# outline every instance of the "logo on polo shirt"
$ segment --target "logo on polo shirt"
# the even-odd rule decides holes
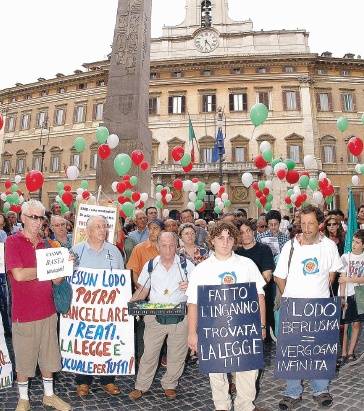
[[[220,273],[219,278],[221,278],[221,284],[229,285],[230,284],[235,284],[237,281],[237,277],[235,273],[236,272],[225,272],[221,274]]]
[[[319,273],[319,266],[318,261],[316,257],[312,258],[309,258],[302,261],[303,267],[303,273],[306,277],[306,275],[311,275]]]

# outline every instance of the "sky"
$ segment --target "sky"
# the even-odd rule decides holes
[[[82,63],[105,59],[111,48],[118,0],[2,0],[0,15],[0,89],[14,86],[17,81],[24,84],[36,81],[38,77],[54,78],[56,73],[71,74],[77,69],[82,69]],[[230,17],[237,20],[252,19],[255,30],[290,29],[305,29],[310,32],[310,52],[321,53],[325,51],[332,51],[334,56],[341,57],[348,52],[364,57],[363,25],[362,18],[364,10],[364,2],[360,0],[347,0],[341,3],[328,0],[321,0],[301,2],[289,0],[259,0],[255,1],[229,0]],[[153,0],[152,29],[152,36],[157,37],[161,35],[162,26],[179,24],[184,20],[185,0]]]

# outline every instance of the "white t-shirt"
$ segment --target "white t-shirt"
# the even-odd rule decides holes
[[[301,298],[326,298],[330,296],[329,285],[329,273],[334,272],[341,271],[342,265],[336,244],[331,240],[326,237],[322,237],[319,243],[311,245],[300,245],[296,238],[294,240],[294,249],[292,257],[288,276],[288,263],[291,246],[291,241],[287,242],[283,248],[273,276],[283,279],[287,279],[286,286],[282,297]]]
[[[343,269],[339,272],[345,272],[348,277],[364,277],[364,253],[358,255],[351,253],[346,253],[341,256],[341,260],[343,265]],[[359,284],[356,283],[346,283],[347,291],[347,296],[351,296],[355,294],[355,289],[353,288]],[[349,263],[350,260],[350,265]],[[339,290],[340,292],[340,287]]]
[[[191,272],[189,284],[186,293],[188,299],[187,303],[197,304],[198,286],[201,285],[215,285],[241,283],[256,283],[257,293],[264,295],[263,287],[265,286],[265,282],[258,268],[254,262],[248,258],[232,253],[232,256],[226,260],[218,260],[213,253],[210,257],[194,267],[193,271]]]
[[[146,288],[150,288],[149,302],[154,303],[176,303],[185,302],[187,298],[185,293],[179,289],[179,283],[182,281],[188,281],[191,272],[194,266],[189,260],[186,260],[187,264],[186,268],[187,274],[187,280],[184,270],[181,266],[179,256],[175,256],[174,262],[171,268],[167,271],[165,267],[160,262],[160,256],[156,256],[153,261],[153,270],[151,274],[151,282],[149,278],[148,267],[148,261],[144,266],[138,279],[138,283]]]

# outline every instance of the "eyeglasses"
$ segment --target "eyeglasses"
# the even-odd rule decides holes
[[[66,225],[66,223],[61,223],[57,224],[52,224],[53,227],[57,228],[61,227],[65,227]]]
[[[43,221],[45,218],[45,216],[32,215],[28,215],[24,214],[25,216],[34,221]]]
[[[327,226],[329,227],[333,226],[337,226],[339,224],[335,223],[328,223]]]
[[[267,228],[267,225],[259,225],[258,228]]]

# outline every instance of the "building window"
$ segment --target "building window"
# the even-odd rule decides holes
[[[257,102],[260,103],[264,104],[268,109],[271,109],[270,96],[270,92],[265,90],[263,91],[257,91]]]
[[[360,158],[356,156],[355,156],[348,150],[347,149],[348,163],[352,164],[356,164],[360,162]]]
[[[229,96],[229,108],[230,112],[239,111],[247,111],[247,105],[248,107],[247,100],[247,93],[231,93]]]
[[[285,66],[283,70],[284,73],[294,73],[295,71],[293,66]]]
[[[98,82],[97,80],[97,85],[98,87],[102,87],[106,86],[106,84],[105,80],[99,80]]]
[[[234,150],[234,156],[233,161],[236,162],[246,162],[247,160],[246,151],[246,147],[235,147]]]
[[[53,147],[50,151],[51,155],[50,160],[50,172],[54,172],[55,173],[60,171],[61,167],[61,149],[57,147]]]
[[[207,147],[209,148],[202,148],[201,151],[201,155],[200,162],[209,164],[210,162],[211,164],[212,160],[213,148]]]
[[[341,76],[350,76],[350,71],[349,70],[345,70],[345,69],[341,71]]]
[[[351,92],[342,92],[341,95],[341,99],[342,111],[347,112],[351,112],[355,111],[355,97],[353,93]]]
[[[156,72],[150,72],[150,79],[153,80],[158,79],[159,77],[158,73]]]
[[[84,123],[86,118],[86,105],[82,104],[80,105],[76,105],[74,111],[74,123]]]
[[[97,143],[93,143],[90,147],[90,169],[95,170],[96,170],[97,166],[98,154],[98,145]]]
[[[153,97],[149,97],[149,115],[155,115],[159,114],[159,97],[155,96],[151,96]]]
[[[36,128],[45,128],[47,127],[48,111],[41,111],[37,113],[36,120]]]
[[[335,147],[330,145],[326,145],[324,146],[323,147],[323,162],[326,163],[335,163]]]
[[[81,169],[81,157],[80,153],[79,153],[74,149],[72,149],[71,152],[70,161],[70,165],[72,166],[76,166],[80,171]]]
[[[16,115],[10,115],[12,114],[8,115],[6,119],[6,123],[5,132],[11,132],[15,131],[16,119]]]
[[[259,67],[256,69],[256,73],[260,74],[264,74],[268,72],[268,71],[267,67]]]
[[[21,130],[26,130],[30,128],[30,123],[31,117],[30,113],[23,113],[21,117]]]
[[[27,94],[25,97],[25,100],[30,100],[32,96],[31,94]]]
[[[94,104],[93,119],[97,121],[101,121],[103,118],[104,103],[102,102],[98,102]]]
[[[58,93],[60,94],[64,94],[66,91],[64,87],[62,87],[58,89]]]
[[[291,134],[291,135],[285,138],[285,139],[287,143],[287,157],[297,163],[302,163],[303,161],[303,137],[300,136],[296,134]]]
[[[26,160],[26,155],[25,151],[21,150],[19,150],[16,154],[16,168],[15,170],[16,174],[22,174],[25,172]]]
[[[55,110],[55,118],[54,122],[55,126],[60,126],[65,124],[66,111],[64,107],[57,107]]]
[[[152,139],[152,150],[151,163],[154,167],[155,166],[158,164],[159,160],[159,144],[160,144],[158,140]]]
[[[172,77],[175,78],[182,78],[183,76],[183,75],[182,71],[176,71],[172,72]]]
[[[232,149],[232,156],[231,161],[234,162],[247,162],[249,159],[249,139],[244,137],[240,135],[237,135],[230,140]]]
[[[202,76],[211,76],[212,74],[212,70],[208,69],[206,69],[201,72]]]
[[[169,96],[168,113],[171,114],[184,114],[186,110],[186,98],[183,94],[183,96]]]
[[[242,73],[242,72],[241,68],[233,68],[231,71],[232,74],[234,74],[238,75]]]
[[[298,145],[290,144],[288,147],[288,156],[289,158],[297,163],[300,163],[300,146]]]
[[[300,100],[300,94],[298,90],[284,90],[283,93],[283,102],[284,110],[287,111],[298,111],[301,109]]]
[[[48,94],[48,90],[43,90],[40,92],[40,96],[43,97],[47,96]]]
[[[32,169],[35,170],[41,171],[42,158],[42,154],[40,150],[38,149],[33,151],[32,165]]]
[[[79,83],[78,86],[78,90],[82,90],[86,89],[86,83]]]
[[[2,174],[5,175],[9,175],[11,172],[11,154],[7,153],[5,153],[3,154],[2,167]]]
[[[322,68],[318,68],[320,69],[317,69],[317,74],[320,75],[325,75],[327,74],[327,70]]]
[[[207,94],[206,95],[202,95],[202,112],[206,113],[215,112],[216,110],[216,95],[212,94],[211,95]]]
[[[332,97],[331,92],[320,92],[316,94],[317,110],[326,112],[327,111],[332,111]]]

